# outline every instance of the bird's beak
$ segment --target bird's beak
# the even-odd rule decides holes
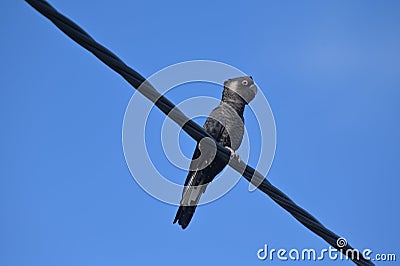
[[[244,91],[243,90],[241,95],[239,92],[239,94],[246,102],[246,104],[249,104],[254,98],[257,93],[257,86],[255,84],[251,84],[249,88]]]
[[[253,84],[248,88],[251,90],[252,93],[253,91],[254,97],[257,93],[258,89],[256,85],[254,84]]]
[[[257,90],[258,90],[256,85],[255,84],[251,84],[249,88],[254,94],[255,96],[257,94]]]

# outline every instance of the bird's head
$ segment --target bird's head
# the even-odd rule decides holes
[[[242,76],[244,77],[240,77],[229,79],[224,82],[223,101],[243,101],[247,104],[254,99],[255,96],[257,92],[257,86],[255,85],[253,80],[251,76]]]

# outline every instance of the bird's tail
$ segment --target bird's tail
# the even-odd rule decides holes
[[[203,185],[195,185],[197,186],[190,185],[186,187],[185,188],[180,204],[180,205],[173,223],[176,223],[178,220],[178,224],[181,225],[182,229],[186,228],[190,222],[193,216],[201,196],[204,192],[206,188],[207,184]]]
[[[187,227],[191,220],[193,216],[197,206],[180,206],[178,210],[175,218],[173,223],[175,224],[177,221],[180,226],[181,224],[182,229],[184,229]]]

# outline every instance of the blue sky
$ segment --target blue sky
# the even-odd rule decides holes
[[[360,249],[368,248],[377,253],[396,253],[399,261],[399,188],[400,108],[400,3],[395,1],[204,1],[200,3],[141,1],[54,1],[49,2],[85,29],[97,40],[116,53],[129,65],[146,77],[171,64],[194,59],[217,60],[234,66],[253,76],[268,100],[274,114],[277,132],[277,147],[274,161],[268,179],[335,232]],[[257,260],[256,252],[266,244],[272,248],[313,248],[317,250],[329,247],[326,243],[306,229],[260,191],[248,193],[248,183],[243,179],[227,194],[217,201],[200,207],[188,229],[184,231],[172,223],[177,208],[159,201],[145,193],[133,179],[125,162],[121,138],[124,113],[133,91],[125,81],[68,38],[23,1],[1,1],[0,6],[3,14],[0,19],[2,61],[0,100],[1,137],[0,186],[0,265],[217,265],[239,265],[292,264],[287,262]],[[194,142],[181,133],[182,150],[189,155],[194,146]],[[175,91],[168,95],[176,104],[192,95]],[[349,262],[326,260],[319,265],[353,265]],[[221,88],[211,85],[209,95],[219,98]],[[169,169],[170,165],[160,156],[160,169]],[[164,121],[163,115],[154,113],[154,121]],[[151,149],[158,149],[158,142],[148,143]],[[173,179],[184,181],[185,172]],[[388,262],[379,265],[395,265]]]

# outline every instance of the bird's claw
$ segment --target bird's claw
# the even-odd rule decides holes
[[[230,149],[230,157],[231,161],[233,159],[237,159],[235,160],[240,161],[240,155],[234,151],[231,147],[227,146],[224,147],[227,148],[229,151]]]

